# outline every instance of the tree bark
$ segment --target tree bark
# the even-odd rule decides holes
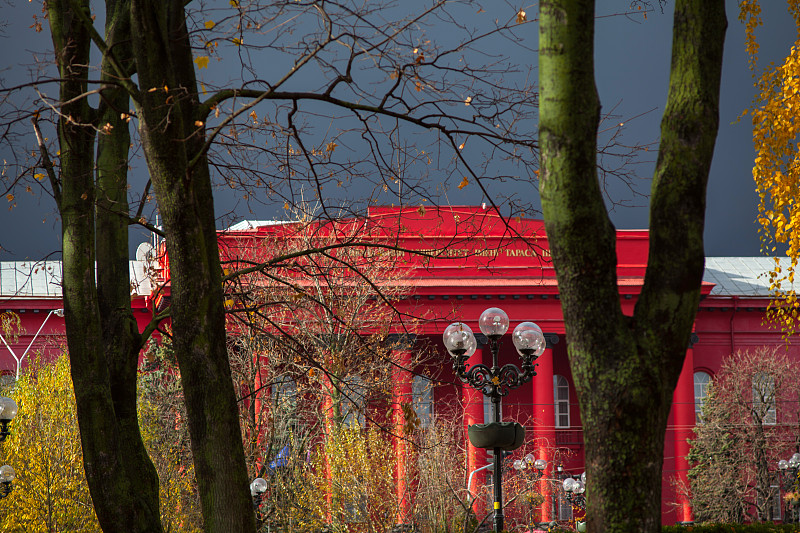
[[[109,208],[113,196],[126,195],[128,142],[127,125],[118,122],[119,112],[114,106],[127,106],[127,97],[115,90],[108,90],[103,121],[114,126],[98,143],[98,178],[101,184],[115,183],[113,192],[107,185],[97,189],[94,182],[96,115],[86,98],[90,42],[88,30],[75,8],[89,14],[89,1],[50,0],[47,5],[57,63],[61,78],[59,99],[63,104],[58,126],[60,149],[60,177],[52,183],[62,222],[63,260],[63,290],[66,330],[86,474],[96,514],[104,532],[160,532],[158,479],[142,443],[136,412],[136,368],[140,341],[130,308],[129,279],[127,256],[127,205]],[[114,42],[128,40],[127,11],[114,1],[107,4],[109,40]],[[95,267],[103,288],[99,291],[95,279]],[[111,239],[122,239],[122,245],[113,243]],[[103,225],[96,234],[96,223]],[[98,219],[94,214],[98,204]]]
[[[699,299],[704,261],[703,236],[706,185],[717,131],[719,86],[726,20],[722,0],[677,0],[675,9],[670,90],[662,124],[662,140],[652,190],[650,225],[650,252],[644,284],[632,318],[622,313],[616,275],[615,232],[606,212],[596,171],[596,135],[601,109],[594,80],[593,49],[594,2],[590,0],[553,0],[540,3],[540,138],[542,154],[541,193],[544,218],[563,306],[570,362],[579,397],[586,445],[588,531],[660,531],[662,462],[664,437],[672,396],[682,365]]]
[[[227,354],[221,268],[217,243],[212,191],[207,160],[202,156],[194,166],[189,165],[204,145],[204,116],[195,116],[199,105],[192,55],[182,1],[132,0],[133,45],[141,91],[138,98],[139,130],[163,220],[171,272],[171,311],[174,341],[186,403],[195,468],[206,532],[255,532],[255,520],[249,491],[236,398]]]

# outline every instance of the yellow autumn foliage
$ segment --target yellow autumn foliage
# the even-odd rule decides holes
[[[93,509],[84,471],[80,438],[68,355],[62,354],[52,363],[35,358],[11,390],[3,391],[17,402],[19,410],[10,427],[11,433],[0,449],[0,464],[9,464],[16,470],[12,493],[0,502],[0,531],[7,533],[55,533],[60,532],[93,533],[101,531]],[[167,372],[148,375],[148,390],[140,390],[140,424],[143,438],[160,476],[161,516],[165,531],[202,532],[200,510],[187,435],[183,424],[176,417],[175,377]]]
[[[745,24],[746,38],[746,49],[755,81],[756,95],[749,111],[752,117],[754,146],[756,151],[753,174],[759,199],[758,212],[759,235],[764,253],[774,255],[779,246],[786,246],[789,263],[783,266],[778,262],[769,274],[770,289],[774,297],[769,316],[789,337],[798,331],[798,310],[800,302],[792,285],[800,256],[800,196],[800,150],[797,145],[800,140],[800,38],[796,42],[781,64],[769,64],[759,73],[757,31],[762,24],[760,0],[741,0],[739,20]],[[787,0],[787,8],[800,32],[800,0]]]
[[[395,462],[393,449],[388,434],[377,428],[364,429],[357,425],[336,424],[316,450],[310,463],[305,468],[305,483],[298,487],[296,508],[295,526],[297,530],[310,531],[326,527],[333,532],[347,532],[356,528],[361,531],[387,531],[395,524],[399,507],[395,493],[393,471]]]
[[[94,512],[83,468],[81,447],[68,356],[62,355],[52,363],[46,364],[39,360],[34,361],[20,377],[10,395],[18,403],[19,411],[11,426],[11,434],[2,445],[3,462],[12,466],[16,472],[12,493],[1,502],[0,531],[8,533],[100,532],[100,528]]]
[[[179,531],[183,533],[202,533],[202,519],[186,421],[186,415],[180,378],[171,344],[165,343],[159,345],[152,343],[145,354],[145,367],[140,369],[138,384],[138,398],[139,424],[143,440],[159,477],[161,521],[165,531]]]

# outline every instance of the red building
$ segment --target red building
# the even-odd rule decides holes
[[[454,377],[449,356],[443,347],[441,335],[448,323],[461,320],[478,332],[477,317],[488,307],[501,307],[511,318],[511,328],[521,321],[533,321],[543,329],[548,347],[539,359],[534,379],[511,392],[503,401],[503,418],[525,424],[529,448],[540,458],[549,461],[546,475],[557,476],[557,465],[573,475],[583,472],[583,448],[582,425],[569,365],[559,294],[543,223],[532,219],[501,219],[496,212],[479,207],[423,208],[371,207],[367,217],[335,225],[315,225],[314,233],[345,242],[355,237],[386,248],[402,274],[395,282],[407,288],[405,297],[395,304],[399,310],[418,319],[401,331],[409,342],[395,352],[396,363],[405,367],[417,345],[436,345],[439,360],[427,364],[439,367],[436,383],[449,385],[424,390],[416,388],[412,373],[398,374],[394,387],[395,397],[426,395],[425,404],[434,409],[457,400],[462,404],[464,425],[488,421],[486,398]],[[785,344],[780,332],[769,329],[763,322],[769,300],[768,281],[761,276],[775,263],[772,258],[708,258],[694,333],[675,393],[665,442],[662,513],[664,524],[692,520],[691,508],[674,489],[673,479],[686,479],[688,443],[695,423],[695,413],[704,395],[707,382],[719,368],[721,359],[734,351]],[[267,260],[279,247],[274,243],[297,238],[310,224],[245,222],[219,233],[221,256],[229,264]],[[38,339],[58,337],[63,331],[63,319],[46,314],[60,307],[57,270],[53,267],[51,292],[26,291],[7,282],[8,268],[5,263],[0,273],[1,286],[0,309],[21,312],[26,332],[34,332],[47,322]],[[632,312],[644,279],[648,249],[648,230],[618,230],[617,235],[618,281],[622,310]],[[17,358],[34,337],[28,333],[0,348],[0,368],[15,372]],[[148,286],[133,295],[134,306],[145,312],[156,304]],[[468,449],[467,473],[488,464],[485,450]],[[500,346],[500,363],[520,361],[509,338]],[[542,519],[559,519],[558,499],[554,493],[551,501],[542,505]],[[484,341],[468,363],[490,362],[491,358]],[[161,285],[168,279],[169,264],[165,260],[158,270]],[[569,452],[557,456],[566,458],[554,465],[554,455],[558,449]],[[797,348],[789,344],[791,357],[800,358]],[[398,472],[409,467],[400,459]],[[144,322],[151,313],[138,312]]]

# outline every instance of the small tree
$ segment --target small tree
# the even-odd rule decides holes
[[[143,359],[138,380],[138,408],[140,425],[145,444],[159,477],[161,523],[166,531],[179,531],[189,533],[201,532],[203,528],[188,429],[186,422],[187,418],[182,388],[180,384],[180,373],[171,342],[167,340],[159,344],[155,342],[150,343]]]
[[[20,377],[11,395],[20,408],[11,426],[11,434],[3,444],[6,462],[16,469],[12,494],[2,502],[3,511],[0,517],[0,530],[10,533],[54,533],[58,532],[93,533],[101,530],[94,512],[84,471],[68,357],[64,353],[49,365],[37,359]]]
[[[794,446],[795,430],[800,419],[800,385],[795,378],[800,366],[789,358],[785,352],[776,348],[760,348],[754,351],[737,352],[724,360],[704,404],[689,458],[694,465],[689,474],[693,504],[698,520],[741,522],[748,518],[762,521],[777,518],[780,511],[774,507],[779,483],[770,468]]]

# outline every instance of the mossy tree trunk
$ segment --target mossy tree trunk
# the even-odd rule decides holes
[[[644,284],[632,317],[622,314],[616,276],[615,232],[607,214],[597,176],[596,139],[601,108],[594,80],[594,2],[590,0],[550,0],[540,3],[540,138],[542,154],[541,193],[545,223],[562,300],[570,361],[578,393],[586,441],[587,509],[589,532],[659,531],[660,527],[662,468],[664,437],[673,391],[680,373],[699,299],[704,263],[703,236],[706,186],[718,125],[718,99],[726,19],[722,0],[676,0],[669,96],[662,121],[662,139],[651,192],[649,260]]]
[[[183,1],[131,0],[134,51],[140,88],[137,105],[140,135],[163,221],[171,276],[171,312],[174,341],[186,403],[194,462],[206,532],[234,533],[255,531],[255,522],[244,456],[237,404],[227,353],[222,277],[216,233],[212,190],[207,160],[203,152],[205,142],[204,115],[198,115],[200,107]]]
[[[127,239],[128,215],[126,195],[129,136],[126,123],[120,119],[120,109],[128,110],[128,94],[109,86],[104,87],[101,107],[97,111],[90,107],[86,97],[91,36],[83,20],[90,14],[89,1],[49,0],[47,7],[57,64],[61,78],[59,100],[63,103],[59,120],[60,172],[57,177],[50,171],[51,182],[62,222],[63,268],[63,294],[67,337],[86,474],[96,514],[104,532],[161,532],[158,478],[144,447],[138,425],[136,403],[136,370],[141,340],[130,306]],[[119,45],[115,50],[118,58],[129,58],[130,27],[126,2],[109,0],[107,4],[107,41]],[[97,149],[97,178],[95,182],[95,145]],[[98,124],[101,132],[96,140]]]

